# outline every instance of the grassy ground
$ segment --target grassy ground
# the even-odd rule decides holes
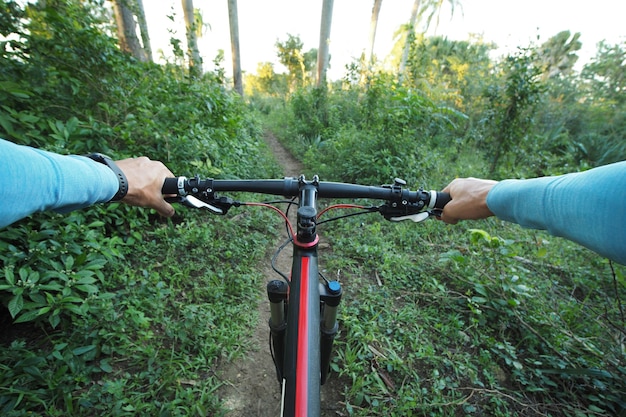
[[[342,335],[334,368],[345,382],[346,408],[350,415],[516,416],[601,415],[617,414],[624,403],[624,320],[625,270],[565,241],[495,221],[487,221],[452,227],[433,221],[418,225],[399,225],[367,221],[364,226],[355,219],[331,231],[333,246],[326,268],[332,271],[341,270],[347,294],[343,312]]]

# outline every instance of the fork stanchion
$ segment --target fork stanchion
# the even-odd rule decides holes
[[[269,322],[271,345],[278,381],[282,383],[283,377],[285,342],[285,337],[287,325],[286,320],[288,285],[285,281],[279,280],[273,280],[267,283],[267,293],[270,304],[270,317]]]
[[[321,385],[326,382],[330,368],[330,362],[332,355],[334,340],[338,332],[337,314],[342,294],[342,290],[338,281],[331,281],[325,284],[320,284],[320,299],[322,303],[323,309],[320,328],[321,334],[320,340],[321,360]]]

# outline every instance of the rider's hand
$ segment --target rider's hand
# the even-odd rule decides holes
[[[170,177],[174,177],[173,173],[161,162],[151,160],[146,157],[140,157],[114,161],[123,172],[127,179],[129,188],[127,194],[121,201],[130,205],[151,208],[155,209],[161,216],[170,217],[175,213],[174,207],[165,201],[161,191],[165,178]]]
[[[454,179],[443,191],[450,194],[451,200],[444,208],[440,219],[449,224],[455,224],[461,220],[473,220],[486,218],[494,215],[489,209],[486,202],[487,194],[497,182],[492,180],[485,180],[474,178]]]

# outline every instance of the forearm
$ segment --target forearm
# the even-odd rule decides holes
[[[110,169],[85,157],[60,155],[14,144],[0,139],[0,177],[5,185],[0,192],[2,202],[0,206],[0,227],[6,226],[35,212],[50,210],[65,212],[85,207],[95,203],[109,201],[119,188],[118,180]]]
[[[626,264],[626,161],[583,172],[556,177],[549,177],[526,180],[508,180],[500,182],[492,188],[487,197],[488,207],[498,218],[519,224],[525,227],[546,230],[554,235],[564,237],[597,252],[622,264]]]

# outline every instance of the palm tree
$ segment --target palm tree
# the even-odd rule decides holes
[[[432,19],[436,16],[436,21],[435,28],[438,27],[440,15],[444,0],[425,0],[422,5],[422,0],[415,0],[412,10],[411,17],[409,23],[406,27],[406,38],[399,70],[399,79],[402,80],[406,67],[410,45],[412,41],[418,18],[428,12],[429,13],[426,19],[425,31],[429,28]],[[451,6],[451,13],[453,16],[454,12],[455,6],[460,5],[459,0],[448,0]]]
[[[147,61],[153,62],[153,59],[151,45],[148,29],[147,23],[144,10],[143,1],[141,0],[136,0],[137,13],[137,17],[140,29],[141,36],[143,45],[143,49]]]
[[[566,30],[557,34],[541,45],[537,52],[537,59],[539,67],[542,69],[542,80],[546,80],[561,74],[566,74],[571,72],[578,58],[577,52],[581,49],[582,45],[579,39],[581,35],[580,33],[573,34]]]
[[[399,73],[399,78],[401,82],[403,79],[406,67],[406,63],[408,58],[409,47],[412,40],[412,36],[417,18],[417,14],[420,4],[420,0],[415,0],[412,10],[410,19],[409,24],[407,28],[407,38],[403,48],[403,52],[400,64]]]
[[[369,51],[367,59],[368,66],[372,64],[374,55],[373,54],[374,49],[377,26],[380,11],[382,3],[382,0],[374,0],[372,11],[370,26],[369,43]]]
[[[320,29],[320,37],[318,57],[317,68],[317,86],[322,86],[326,79],[326,74],[329,63],[329,48],[330,36],[332,20],[333,0],[323,0],[322,15]]]
[[[193,4],[193,0],[182,0],[182,4],[186,28],[188,50],[189,62],[189,73],[191,77],[198,77],[202,72],[202,59],[200,55],[197,43],[197,34],[198,26],[195,21],[195,17]]]
[[[132,54],[136,58],[141,61],[146,61],[147,58],[137,36],[134,18],[131,10],[127,5],[125,0],[112,0],[115,19],[119,44],[122,51]]]
[[[241,67],[240,60],[239,35],[238,26],[237,0],[228,0],[229,20],[230,24],[231,44],[234,88],[239,94],[243,96],[243,88]]]

